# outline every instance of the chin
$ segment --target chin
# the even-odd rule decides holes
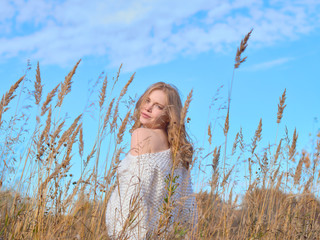
[[[146,122],[144,118],[143,117],[139,117],[141,118],[139,119],[141,124],[143,125],[147,123]]]

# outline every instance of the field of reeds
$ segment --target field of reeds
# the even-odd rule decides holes
[[[32,78],[23,76],[11,86],[1,98],[0,109],[0,239],[109,239],[105,223],[105,209],[111,193],[115,186],[116,168],[128,149],[125,139],[133,123],[132,116],[135,100],[126,94],[134,79],[134,73],[124,85],[119,80],[121,65],[114,79],[108,79],[103,73],[93,85],[99,90],[91,92],[93,100],[83,112],[66,115],[64,111],[65,101],[69,96],[73,86],[73,78],[79,65],[79,61],[61,83],[51,89],[46,89],[42,80],[39,63]],[[234,136],[229,136],[229,113],[232,109],[231,96],[234,74],[229,91],[223,132],[226,141],[223,145],[215,146],[212,140],[212,128],[208,125],[207,144],[213,151],[209,150],[202,146],[195,146],[193,172],[210,175],[205,189],[200,190],[195,193],[198,205],[199,219],[196,229],[189,229],[177,224],[168,231],[159,231],[153,238],[164,239],[320,239],[319,161],[320,147],[320,134],[318,134],[314,148],[310,153],[296,149],[298,137],[296,130],[290,137],[287,130],[282,139],[276,129],[274,145],[261,146],[262,130],[262,119],[257,125],[256,131],[250,141],[245,141],[241,130]],[[88,107],[95,105],[95,124],[93,138],[86,138]],[[236,55],[234,73],[247,58],[242,56],[247,46],[251,31],[242,41]],[[278,113],[275,119],[279,129],[286,105],[286,92],[285,89],[278,103]],[[242,196],[237,192],[235,183],[240,180],[247,188]],[[185,118],[191,99],[191,91],[183,109]],[[201,171],[202,161],[210,164],[210,172]],[[237,159],[237,166],[226,164],[231,159]],[[230,138],[234,140],[232,149],[226,149]],[[168,226],[168,217],[164,216],[163,225]],[[119,239],[127,239],[125,230]],[[234,168],[241,168],[245,174],[237,172]],[[117,86],[122,84],[121,91]],[[28,67],[26,72],[32,70]]]

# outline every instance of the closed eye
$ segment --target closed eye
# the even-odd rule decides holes
[[[165,109],[164,108],[163,106],[159,105],[156,106],[161,110]]]

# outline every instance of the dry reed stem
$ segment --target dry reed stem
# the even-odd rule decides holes
[[[74,121],[70,127],[63,133],[58,143],[58,145],[56,149],[58,151],[63,144],[67,142],[70,136],[76,128],[79,120],[81,119],[82,115],[81,113]]]
[[[209,135],[208,141],[211,146],[212,136],[211,130],[211,126],[209,123],[208,128],[208,137]]]
[[[232,155],[234,155],[236,151],[237,145],[239,141],[238,139],[239,137],[239,133],[237,133],[234,141],[232,151]]]
[[[308,169],[309,169],[311,165],[311,162],[309,153],[305,152],[304,151],[305,156],[304,160],[304,164],[307,170]]]
[[[52,110],[50,105],[48,116],[46,121],[46,125],[43,133],[44,135],[44,139],[45,143],[47,143],[49,138],[49,135],[51,124]]]
[[[278,178],[277,185],[276,184],[275,190],[279,190],[281,186],[282,180],[282,179],[284,175],[282,172],[281,174]]]
[[[245,36],[243,40],[241,40],[240,46],[237,50],[235,61],[234,67],[235,69],[239,68],[240,64],[244,62],[245,61],[247,57],[241,58],[242,53],[244,52],[247,46],[247,43],[253,30],[252,28],[249,33],[248,32],[246,36]]]
[[[304,193],[309,193],[310,191],[309,190],[311,186],[314,179],[313,175],[312,177],[311,175],[304,187],[303,192]]]
[[[109,105],[107,112],[105,116],[103,126],[102,131],[106,131],[105,130],[110,118],[111,112],[112,109],[114,104],[115,99],[114,97]]]
[[[242,130],[242,128],[240,128],[239,135],[239,141],[240,149],[243,153],[245,149],[245,144],[243,135]]]
[[[113,119],[110,125],[110,130],[113,131],[117,128],[118,110],[119,112],[118,105],[117,103],[113,114]]]
[[[289,160],[290,158],[291,160],[294,155],[296,151],[296,144],[298,137],[298,133],[297,135],[296,130],[295,128],[294,132],[291,146],[289,150]]]
[[[286,88],[283,93],[281,98],[279,98],[278,110],[277,115],[277,123],[279,124],[282,118],[284,109],[287,106],[283,104],[285,104],[286,96]]]
[[[118,99],[117,102],[119,102],[126,93],[130,84],[131,84],[134,79],[135,75],[135,73],[133,73],[128,81],[121,91]]]
[[[260,119],[258,127],[255,133],[255,136],[254,136],[251,148],[251,153],[253,154],[257,146],[257,143],[261,140],[262,124],[262,119]]]
[[[118,132],[117,137],[117,144],[120,144],[122,142],[124,133],[126,129],[127,124],[131,113],[131,111],[129,111],[126,115],[124,119],[123,120]]]
[[[59,124],[57,128],[52,135],[51,140],[51,144],[53,144],[55,142],[56,138],[59,138],[59,134],[60,134],[65,123],[65,120],[63,121]]]
[[[276,164],[280,153],[281,147],[282,139],[281,139],[278,145],[274,159],[274,164]]]
[[[181,111],[180,126],[184,126],[186,116],[191,100],[192,102],[193,88],[189,93],[186,100],[184,104],[184,106]]]
[[[95,143],[90,153],[87,157],[86,161],[84,163],[84,168],[86,168],[86,167],[91,159],[92,159],[97,149],[96,147],[96,143]]]
[[[19,86],[22,81],[24,80],[25,76],[24,74],[15,84],[14,84],[10,87],[9,91],[4,94],[0,102],[0,127],[2,124],[2,114],[8,110],[8,107],[7,107],[11,101],[12,100],[14,99],[16,95],[14,95],[14,93]]]
[[[220,145],[218,150],[216,146],[213,153],[212,167],[214,172],[216,172],[219,164],[220,155],[221,147]]]
[[[47,118],[45,127],[40,136],[37,145],[37,152],[38,150],[37,159],[40,160],[44,152],[44,144],[48,142],[49,135],[51,124],[51,120],[52,110],[50,105],[48,116]]]
[[[36,75],[36,79],[34,85],[35,90],[34,93],[35,101],[36,105],[40,105],[39,104],[41,100],[43,85],[41,85],[41,79],[40,72],[39,61],[37,64]]]
[[[41,111],[41,116],[43,116],[46,112],[48,109],[48,107],[49,103],[50,103],[57,92],[58,89],[60,85],[59,83],[50,93],[49,92],[45,101],[42,106]]]
[[[110,127],[111,130],[115,130],[117,127],[117,121],[118,117],[119,105],[121,99],[126,93],[129,86],[132,82],[134,78],[135,74],[135,72],[130,78],[126,84],[122,89],[120,94],[117,100],[115,110],[113,116],[113,120]],[[120,72],[120,69],[119,70]]]
[[[225,121],[223,132],[224,131],[225,138],[226,137],[229,130],[229,112],[228,110],[227,115]]]
[[[118,70],[116,79],[115,79],[111,92],[114,88],[114,87],[118,81],[120,75],[121,69],[123,65],[122,62]]]
[[[304,159],[305,156],[303,155],[300,159],[295,171],[294,178],[294,184],[297,185],[300,183],[301,176],[302,170]]]
[[[220,186],[223,187],[224,187],[227,182],[227,181],[229,178],[235,166],[234,164],[233,166],[224,177],[222,181]]]
[[[106,75],[103,83],[102,88],[100,92],[100,98],[99,96],[100,100],[99,102],[100,110],[101,110],[105,101],[106,94],[107,82],[107,75]]]
[[[83,127],[81,122],[80,126],[81,126],[80,130],[79,139],[79,154],[81,157],[82,159],[84,147],[83,134]]]
[[[80,59],[69,73],[65,78],[65,80],[62,84],[61,82],[61,87],[60,91],[58,95],[58,101],[56,105],[56,107],[61,107],[63,101],[65,96],[71,91],[72,78],[75,73],[76,70],[81,60],[82,59]]]
[[[67,145],[68,143],[67,153],[67,157],[69,157],[71,153],[73,144],[75,143],[76,136],[77,136],[81,128],[81,124],[79,124],[76,129],[72,134],[71,138],[69,139]],[[80,114],[79,118],[79,120],[81,116]]]

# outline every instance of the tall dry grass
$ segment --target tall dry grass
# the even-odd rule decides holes
[[[111,81],[103,73],[93,85],[96,89],[91,92],[96,99],[86,106],[97,105],[97,125],[94,141],[86,141],[86,122],[88,111],[76,113],[73,119],[62,117],[63,107],[73,87],[73,79],[79,66],[80,60],[62,82],[52,89],[46,89],[41,78],[41,71],[38,63],[34,82],[30,84],[24,75],[2,97],[0,105],[0,129],[1,133],[0,154],[1,165],[0,200],[0,239],[108,239],[105,221],[106,206],[111,193],[117,184],[116,169],[122,158],[124,151],[128,150],[123,137],[132,125],[132,112],[135,101],[125,96],[134,79],[134,73],[117,93],[121,68]],[[224,128],[225,144],[214,146],[214,125],[208,124],[208,149],[195,147],[194,162],[210,161],[209,181],[206,189],[196,193],[199,215],[198,225],[193,229],[170,221],[174,202],[170,201],[176,188],[173,173],[167,179],[168,193],[162,207],[162,212],[158,227],[149,238],[154,239],[320,239],[319,165],[320,149],[320,135],[315,139],[317,143],[312,155],[307,152],[297,152],[298,133],[295,129],[291,138],[286,130],[285,137],[278,140],[278,130],[285,112],[286,89],[280,98],[275,121],[278,127],[275,133],[275,144],[261,147],[261,142],[263,126],[262,119],[257,124],[257,129],[250,141],[246,142],[241,128],[234,138],[231,151],[227,149],[231,114],[231,93],[236,69],[245,61],[246,57],[241,57],[247,46],[251,30],[242,41],[236,55],[233,75],[228,93]],[[119,239],[127,239],[127,231],[134,223],[135,215],[141,210],[133,197],[131,213]],[[25,108],[22,101],[14,102],[14,98],[17,94],[32,98],[33,108],[29,116],[21,114]],[[192,95],[191,91],[183,107],[181,127],[183,127]],[[74,176],[72,162],[80,162],[81,170],[79,175]],[[239,182],[246,187],[244,195],[240,196],[235,185]],[[238,169],[242,169],[247,173],[243,177]],[[121,106],[124,98],[126,102],[126,107]],[[10,111],[14,107],[19,111]]]

